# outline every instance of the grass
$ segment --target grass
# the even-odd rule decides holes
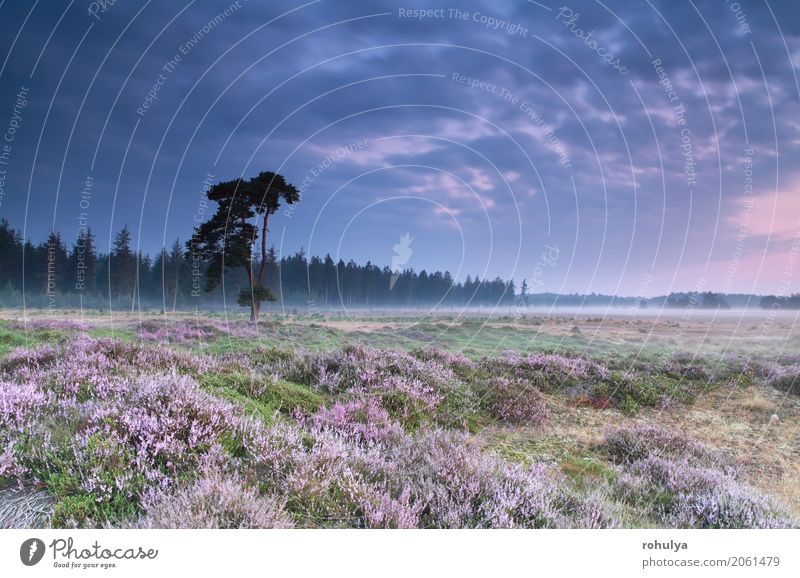
[[[59,331],[48,329],[41,329],[25,331],[9,329],[6,323],[0,322],[0,356],[4,356],[12,350],[18,347],[26,347],[49,343],[57,343],[65,337],[65,333]]]
[[[757,394],[752,397],[741,401],[739,406],[750,412],[758,414],[774,414],[777,409],[777,406],[769,400]]]
[[[595,457],[568,456],[560,465],[561,471],[574,480],[585,484],[600,481],[612,482],[615,478],[617,474],[608,463],[602,461]]]
[[[93,472],[103,484],[113,488],[115,477],[128,477],[132,468],[129,467],[130,459],[123,449],[118,448],[97,434],[90,438],[85,450],[89,458],[86,471],[75,469],[73,458],[64,444],[64,450],[42,457],[41,466],[33,472],[35,476],[47,489],[54,502],[51,524],[55,527],[82,527],[90,520],[105,520],[110,523],[121,522],[138,514],[140,510],[139,501],[134,497],[124,495],[116,492],[107,499],[98,499],[96,495],[84,487],[84,479],[89,471]],[[53,424],[52,431],[54,438],[67,437],[67,430],[75,424]],[[133,485],[142,488],[145,484],[143,479],[132,480]]]
[[[91,327],[87,332],[91,337],[99,339],[102,338],[109,338],[122,341],[132,341],[136,339],[135,333],[131,330],[127,328],[113,327],[102,327]]]
[[[324,396],[308,387],[283,380],[260,379],[254,376],[236,372],[202,374],[199,378],[200,385],[211,393],[241,406],[250,414],[259,418],[268,423],[272,423],[277,412],[291,416],[298,411],[306,415],[315,413],[325,402]]]
[[[660,326],[661,335],[645,344],[641,323],[590,319],[576,321],[571,318],[524,319],[482,319],[441,316],[418,324],[407,316],[364,315],[356,319],[334,315],[289,318],[265,316],[257,338],[219,336],[202,343],[173,344],[169,347],[197,349],[214,356],[236,353],[270,362],[290,358],[295,348],[324,352],[359,343],[372,347],[411,350],[433,346],[446,351],[461,352],[475,359],[509,350],[581,353],[614,369],[608,382],[590,384],[590,394],[614,400],[607,408],[569,405],[565,392],[554,389],[547,396],[554,413],[545,428],[505,427],[481,412],[468,414],[467,427],[487,449],[508,460],[527,465],[540,461],[556,466],[579,492],[587,492],[614,481],[617,473],[608,457],[590,441],[601,436],[605,426],[641,421],[684,432],[710,446],[728,449],[742,458],[745,478],[752,484],[778,496],[800,515],[800,490],[795,481],[800,473],[800,451],[795,430],[800,419],[800,398],[770,387],[760,378],[720,363],[720,343],[707,344],[707,351],[680,361],[690,369],[661,369],[680,345],[667,344],[669,332],[684,331],[680,324]],[[203,389],[242,408],[246,413],[268,424],[297,413],[311,415],[333,398],[307,385],[231,369],[198,375]],[[120,520],[131,516],[138,505],[118,497],[100,504],[80,489],[79,478],[65,468],[34,473],[45,482],[55,501],[53,524],[66,525],[93,518]],[[68,337],[69,332],[43,329],[24,332],[10,328],[0,320],[0,357],[17,347],[58,342]],[[123,316],[115,326],[97,325],[87,330],[91,336],[136,341],[136,319]],[[636,504],[618,503],[624,524],[643,528],[655,524]],[[124,464],[124,456],[118,464],[101,463],[97,465],[112,477]],[[672,497],[656,493],[651,497],[654,505],[670,503]],[[241,451],[234,439],[222,444],[232,456]],[[679,401],[677,408],[662,408],[664,397]],[[407,400],[387,400],[387,405],[403,406]],[[460,399],[455,399],[453,412],[462,411]],[[411,430],[424,424],[411,422]]]

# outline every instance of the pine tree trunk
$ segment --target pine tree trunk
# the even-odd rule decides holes
[[[266,269],[267,259],[267,235],[268,213],[265,212],[262,226],[261,247],[261,261],[259,269],[259,275],[258,279],[259,285],[264,285],[264,277]]]

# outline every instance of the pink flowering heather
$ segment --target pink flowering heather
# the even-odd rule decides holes
[[[175,489],[167,491],[161,490],[155,492],[146,499],[144,504],[145,514],[135,525],[141,528],[195,528],[218,529],[253,528],[292,528],[294,524],[290,516],[285,512],[281,501],[271,497],[261,496],[256,488],[247,484],[238,476],[224,473],[218,469],[205,468],[197,479],[179,484]]]
[[[783,506],[757,490],[716,469],[692,466],[685,460],[670,460],[651,455],[633,462],[619,480],[616,491],[626,501],[649,508],[656,520],[667,527],[694,528],[774,528],[797,527],[798,522],[792,518]]]
[[[5,446],[4,450],[0,454],[0,481],[3,479],[20,479],[27,471],[21,466],[16,458],[14,448],[11,444]],[[3,442],[7,444],[9,442]]]
[[[465,416],[477,406],[471,387],[456,376],[453,370],[436,360],[420,360],[404,352],[351,348],[339,369],[340,387],[353,388],[366,396],[377,396],[392,415],[407,423],[416,423],[432,417],[439,424],[463,428]]]
[[[534,353],[526,356],[510,353],[500,357],[486,358],[481,362],[482,368],[491,375],[497,375],[509,378],[525,380],[545,391],[557,390],[567,386],[582,382],[599,382],[608,380],[611,375],[608,368],[590,359],[579,357],[569,357],[558,354],[552,354]]]
[[[99,406],[88,416],[89,424],[83,434],[87,439],[97,435],[104,439],[114,439],[116,443],[130,450],[132,454],[133,466],[150,480],[161,482],[170,478],[175,471],[194,468],[196,455],[207,450],[223,434],[237,431],[240,419],[231,405],[201,391],[191,378],[184,376],[160,376],[148,378],[142,378],[132,386],[121,404],[110,406]]]
[[[28,422],[34,419],[37,408],[43,406],[46,398],[45,394],[33,384],[18,384],[2,381],[0,385],[0,425],[1,431],[17,431],[23,429]]]
[[[662,369],[668,373],[672,373],[684,379],[708,380],[709,374],[703,365],[702,358],[691,354],[679,353],[671,356],[667,361]]]
[[[392,417],[411,427],[430,421],[454,427],[463,427],[467,416],[477,405],[469,385],[457,377],[451,369],[435,360],[421,360],[405,352],[377,350],[354,346],[333,353],[320,355],[304,353],[289,361],[281,359],[266,368],[278,369],[286,379],[322,389],[329,393],[340,395],[345,392],[358,397],[377,398]]]
[[[74,335],[61,346],[44,345],[32,348],[18,348],[7,355],[0,363],[0,372],[15,380],[28,380],[41,375],[36,372],[61,372],[66,380],[79,381],[81,377],[94,374],[98,379],[104,378],[109,374],[141,374],[174,369],[193,374],[215,370],[218,362],[211,357],[157,346],[149,346],[105,338],[95,339],[86,335]],[[70,378],[74,373],[75,379]]]
[[[78,336],[58,348],[23,349],[10,356],[14,363],[3,363],[0,384],[0,440],[5,448],[0,459],[0,477],[20,483],[30,477],[73,501],[84,500],[77,511],[87,520],[70,518],[76,513],[60,513],[61,502],[56,502],[56,514],[61,524],[96,523],[112,511],[126,510],[135,506],[141,493],[148,487],[167,488],[183,473],[195,471],[200,458],[222,439],[234,441],[243,438],[249,426],[233,406],[202,391],[191,377],[175,373],[179,369],[198,368],[197,358],[185,354],[155,351],[137,346]],[[146,370],[162,372],[157,376],[145,375]]]
[[[60,349],[52,345],[43,345],[36,347],[19,347],[7,354],[0,362],[0,371],[5,373],[20,369],[28,372],[47,367],[57,359]]]
[[[294,514],[299,525],[311,527],[372,527],[391,528],[416,527],[419,522],[419,506],[408,502],[408,494],[401,489],[396,491],[386,484],[397,466],[379,450],[377,445],[364,445],[342,436],[328,428],[312,429],[310,433],[289,426],[281,426],[273,429],[256,442],[252,449],[257,477],[271,493],[286,497],[288,510]]]
[[[603,527],[615,524],[598,503],[571,495],[563,489],[564,483],[559,474],[542,465],[526,468],[484,453],[464,434],[438,431],[422,432],[412,442],[397,449],[403,478],[413,487],[412,492],[427,503],[422,519],[423,527],[480,528]]]
[[[335,403],[332,407],[319,410],[311,419],[313,426],[319,429],[331,429],[341,435],[358,442],[369,444],[395,441],[403,435],[402,427],[396,422],[391,419],[388,413],[379,403],[376,399],[358,398],[350,401]]]
[[[768,528],[795,527],[797,523],[782,505],[739,480],[727,457],[680,434],[654,427],[641,425],[628,428],[617,428],[606,433],[606,447],[613,458],[622,464],[621,475],[616,483],[615,492],[622,499],[648,511],[657,522],[668,527],[703,528]]]
[[[287,506],[304,524],[357,527],[433,527],[452,528],[475,527],[601,527],[616,524],[599,502],[580,498],[565,491],[559,474],[544,467],[524,468],[484,453],[468,436],[435,430],[399,437],[393,443],[364,445],[327,428],[310,430],[313,442],[303,438],[303,434],[288,428],[280,428],[271,432],[253,451],[257,461],[256,470],[262,483],[279,495],[287,495]]]
[[[613,527],[619,524],[611,509],[633,507],[655,525],[686,527],[781,527],[797,525],[782,506],[742,482],[730,457],[678,433],[642,425],[610,429],[600,455],[610,457],[609,476],[593,493],[583,486],[573,486],[557,469],[542,464],[516,465],[491,452],[464,430],[490,416],[511,424],[542,424],[548,417],[547,393],[565,385],[592,386],[612,381],[608,368],[589,359],[549,354],[511,355],[474,362],[462,356],[431,350],[412,354],[355,347],[324,354],[265,348],[210,357],[170,345],[227,334],[215,322],[194,326],[144,326],[143,341],[98,340],[82,333],[70,334],[58,344],[17,349],[0,360],[0,482],[11,488],[35,488],[53,502],[53,526],[125,525],[158,528],[196,527],[499,528]],[[268,409],[307,395],[315,399],[300,413],[273,416]],[[775,363],[769,370],[791,373],[795,365]],[[210,394],[209,390],[237,401],[237,405]],[[244,408],[259,419],[244,417]],[[302,383],[319,391],[303,391]]]
[[[435,361],[451,369],[457,375],[462,378],[467,378],[471,377],[474,371],[478,369],[479,364],[466,356],[462,353],[455,353],[433,348],[412,351],[411,354],[423,361]]]
[[[777,389],[796,394],[800,393],[800,365],[781,365],[775,364],[768,373],[766,380],[767,384]]]
[[[139,338],[145,341],[171,342],[175,343],[198,342],[203,342],[211,340],[221,333],[214,328],[206,324],[187,322],[176,323],[153,321],[151,320],[140,323],[137,334]]]
[[[549,411],[544,394],[524,380],[501,377],[494,377],[489,380],[481,391],[481,405],[487,408],[490,414],[497,419],[508,423],[532,425],[537,426],[543,424],[549,418]]]
[[[712,467],[733,471],[731,459],[726,455],[701,444],[679,432],[644,424],[636,424],[628,427],[610,428],[605,432],[605,448],[614,460],[621,463],[631,463],[637,460],[653,455],[673,459],[684,459],[697,464]]]

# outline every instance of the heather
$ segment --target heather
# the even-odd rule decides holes
[[[353,346],[328,354],[301,353],[293,359],[281,360],[278,365],[279,370],[288,379],[335,394],[377,398],[392,416],[412,428],[431,422],[447,426],[466,427],[477,406],[473,388],[461,379],[447,366],[434,359],[424,360],[402,351],[389,351]]]
[[[767,381],[771,386],[789,393],[800,394],[800,365],[796,364],[789,365],[776,365],[768,372]]]
[[[614,517],[605,511],[602,503],[573,493],[562,487],[560,473],[546,466],[524,467],[483,452],[479,446],[465,434],[440,430],[422,430],[404,436],[397,427],[366,435],[352,420],[338,419],[335,423],[327,416],[302,433],[289,427],[270,432],[253,451],[255,474],[263,485],[279,495],[288,495],[287,507],[300,521],[314,526],[386,528],[472,528],[605,527],[615,525]]]
[[[261,495],[257,487],[248,483],[235,474],[226,473],[217,467],[207,466],[191,481],[183,482],[168,490],[160,489],[148,495],[143,503],[144,515],[133,525],[140,528],[185,528],[224,529],[247,528],[292,528],[294,524],[279,500]]]
[[[40,483],[56,497],[52,519],[54,526],[72,526],[131,523],[161,528],[196,524],[206,510],[219,511],[206,522],[220,528],[233,524],[378,527],[547,527],[611,525],[596,505],[558,488],[557,473],[541,468],[523,469],[482,452],[466,434],[423,426],[415,412],[430,414],[459,429],[447,397],[464,386],[445,368],[404,355],[361,350],[341,354],[335,380],[315,386],[338,399],[324,407],[321,394],[273,375],[225,373],[226,364],[187,352],[78,336],[60,345],[18,350],[3,360],[1,397],[3,442],[2,475],[8,481]],[[289,414],[274,426],[247,416],[244,409],[208,392],[216,387],[229,387],[247,398],[261,401]],[[225,475],[207,469],[210,455],[236,473]],[[176,508],[186,510],[186,520],[180,523]],[[283,407],[274,400],[297,402]]]
[[[248,336],[288,326],[263,320],[258,325],[207,318],[181,324],[148,319],[123,328],[125,339],[111,338],[103,327],[49,321],[6,324],[11,349],[0,357],[0,521],[6,527],[52,526],[56,527],[251,528],[598,528],[628,526],[757,528],[798,525],[785,505],[754,484],[735,448],[717,449],[681,431],[649,424],[687,413],[703,393],[724,399],[756,387],[773,401],[760,404],[784,415],[780,405],[788,389],[778,377],[794,373],[798,360],[788,356],[769,361],[741,356],[714,358],[680,355],[632,360],[567,352],[505,353],[472,356],[439,348],[382,349],[354,343],[316,351],[285,343],[240,345]],[[746,419],[779,421],[753,410]],[[585,441],[603,432],[602,444]]]
[[[797,523],[783,506],[762,492],[743,482],[730,458],[680,434],[651,426],[638,426],[616,429],[606,432],[606,449],[613,459],[621,465],[614,489],[616,497],[643,510],[659,525],[683,528],[772,528],[795,527]]]
[[[549,412],[545,395],[525,380],[502,377],[494,377],[485,382],[479,391],[482,395],[484,405],[492,417],[503,422],[514,424],[522,424],[541,425],[549,418]]]

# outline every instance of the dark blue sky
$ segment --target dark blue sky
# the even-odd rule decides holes
[[[273,169],[304,190],[302,204],[274,219],[269,239],[284,253],[299,250],[391,265],[393,261],[417,269],[449,269],[462,280],[467,274],[530,280],[536,290],[645,294],[694,289],[771,293],[800,291],[793,278],[800,244],[800,105],[800,11],[794,2],[661,1],[459,2],[459,12],[433,2],[264,2],[20,1],[0,2],[0,129],[4,139],[0,146],[0,213],[37,242],[54,226],[72,239],[84,212],[104,249],[111,233],[127,222],[142,250],[153,253],[179,236],[186,239],[202,210],[203,183],[209,173],[217,182]],[[394,247],[407,232],[412,240],[400,258]]]

